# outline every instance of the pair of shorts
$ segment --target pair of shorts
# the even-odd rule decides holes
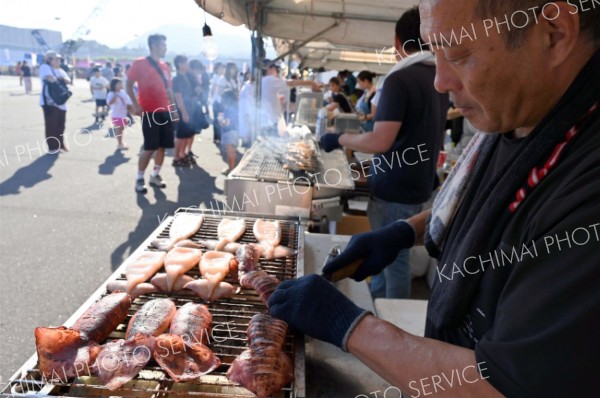
[[[221,134],[221,139],[220,144],[222,148],[225,148],[225,146],[230,145],[234,145],[232,146],[237,147],[239,143],[239,135],[237,130],[230,130],[228,131],[223,131]]]
[[[107,106],[107,104],[106,99],[96,99],[95,102],[97,107],[103,106]]]
[[[144,150],[156,150],[160,148],[170,149],[174,147],[174,124],[169,112],[145,112],[142,116],[142,130],[144,138]]]
[[[192,138],[196,133],[188,124],[183,122],[181,118],[180,119],[176,128],[176,138],[181,139],[185,139]]]
[[[117,118],[113,117],[112,119],[112,123],[114,127],[127,127],[131,125],[132,123],[131,119],[129,117],[121,118]]]

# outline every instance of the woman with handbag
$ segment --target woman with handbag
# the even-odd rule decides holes
[[[66,114],[67,110],[66,102],[72,93],[65,87],[70,80],[67,74],[60,67],[60,55],[54,51],[48,51],[45,55],[45,62],[40,67],[39,74],[42,84],[42,90],[40,98],[40,105],[42,106],[44,114],[46,143],[47,144],[49,153],[66,152],[69,150],[64,143],[63,137],[65,129]]]

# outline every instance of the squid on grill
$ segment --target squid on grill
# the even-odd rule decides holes
[[[124,321],[131,305],[131,298],[126,292],[113,292],[93,304],[75,323],[72,328],[80,332],[82,336],[87,338],[92,341],[101,342],[107,338],[115,329],[118,325]]]
[[[251,320],[247,332],[249,348],[234,360],[227,373],[228,379],[241,385],[255,394],[260,398],[267,398],[279,391],[293,379],[293,366],[291,360],[283,351],[283,347],[287,330],[287,323],[263,314],[256,314]]]
[[[176,305],[169,299],[155,299],[147,302],[136,312],[129,322],[126,332],[126,339],[132,338],[139,333],[156,337],[167,330],[176,312]]]
[[[241,287],[255,290],[258,294],[262,302],[267,306],[269,297],[280,283],[279,279],[267,273],[259,268],[259,259],[261,251],[259,247],[251,244],[241,246],[236,255],[238,266],[238,276]]]

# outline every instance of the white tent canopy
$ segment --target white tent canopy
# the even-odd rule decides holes
[[[343,46],[337,46],[324,42],[315,41],[309,43],[305,46],[297,50],[295,55],[301,63],[301,67],[310,67],[317,68],[322,67],[328,70],[342,70],[347,69],[354,72],[358,72],[362,70],[367,70],[380,74],[386,74],[395,63],[394,53],[393,48],[390,47],[384,51],[367,49],[355,49]],[[284,39],[274,39],[275,48],[278,54],[283,54],[288,52],[293,45],[293,41],[289,41]]]
[[[208,12],[235,26],[245,24],[251,31],[260,28],[263,35],[278,39],[275,44],[280,55],[294,48],[303,61],[303,66],[324,67],[331,69],[368,69],[382,73],[388,70],[393,59],[388,56],[378,56],[377,52],[390,48],[393,42],[395,24],[400,15],[409,8],[417,4],[417,0],[258,0],[194,0]]]

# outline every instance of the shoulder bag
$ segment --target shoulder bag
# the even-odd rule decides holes
[[[44,80],[44,83],[46,88],[44,98],[44,104],[46,104],[46,95],[48,95],[56,105],[61,105],[65,104],[72,95],[72,92],[69,90],[64,82],[58,78],[54,72],[54,67],[53,69],[50,65],[52,73],[57,81],[51,82]]]

